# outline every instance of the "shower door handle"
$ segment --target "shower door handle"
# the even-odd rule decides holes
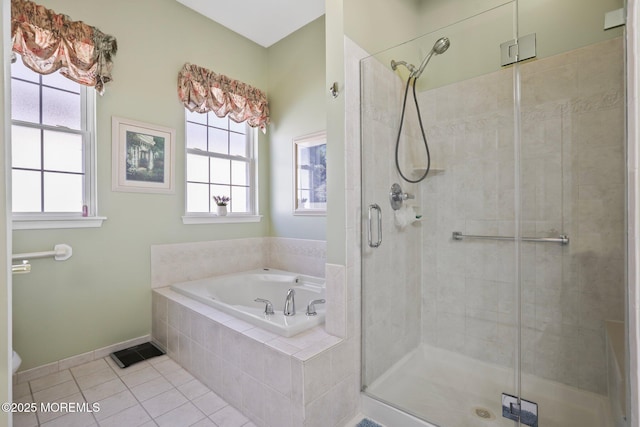
[[[369,247],[376,248],[380,246],[382,241],[382,217],[381,208],[376,204],[374,203],[369,205],[368,212],[368,243]],[[373,218],[372,212],[377,211],[377,241],[374,243],[372,239],[372,226]]]

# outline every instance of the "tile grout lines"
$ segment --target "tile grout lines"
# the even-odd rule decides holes
[[[90,409],[92,404],[100,403],[100,411],[88,413],[45,413],[37,412],[34,419],[23,418],[15,427],[36,425],[45,427],[58,425],[62,422],[71,422],[75,425],[121,425],[127,416],[137,424],[146,426],[170,423],[177,417],[186,425],[216,426],[216,422],[210,418],[217,415],[219,422],[227,423],[229,417],[239,426],[253,426],[254,424],[174,361],[166,355],[133,365],[134,369],[124,372],[108,357],[84,364],[28,381],[27,385],[28,395],[19,396],[18,400],[30,399],[30,402],[43,403],[69,402],[86,403]],[[86,421],[80,418],[85,415]]]

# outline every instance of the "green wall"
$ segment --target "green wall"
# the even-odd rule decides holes
[[[345,122],[344,71],[345,67],[344,54],[344,23],[343,0],[326,0],[325,4],[326,46],[326,77],[325,86],[327,90],[333,83],[337,83],[339,95],[334,99],[327,91],[325,97],[327,116],[327,165],[332,165],[332,170],[327,175],[327,261],[333,264],[346,265],[346,214],[345,191],[346,186],[345,167],[350,166],[345,164]]]
[[[623,7],[623,0],[598,0],[594,1],[572,0],[520,0],[516,1],[488,0],[473,2],[462,0],[431,0],[420,3],[417,35],[433,32],[433,36],[421,43],[417,40],[414,45],[418,51],[414,59],[422,58],[430,50],[434,39],[443,35],[451,37],[451,49],[438,60],[440,67],[430,66],[429,81],[423,81],[421,88],[426,89],[463,80],[500,70],[500,44],[521,36],[536,33],[537,58],[544,58],[622,35],[622,28],[603,31],[605,13]],[[514,15],[519,19],[514,22]]]
[[[260,213],[265,216],[260,223],[192,225],[183,225],[181,219],[184,207],[184,110],[177,98],[177,73],[184,63],[189,61],[268,91],[267,66],[267,50],[194,12],[173,0],[114,0],[107,4],[93,0],[41,0],[40,3],[75,20],[82,20],[117,38],[119,49],[114,62],[113,81],[107,85],[105,95],[97,98],[98,213],[109,218],[100,229],[80,229],[13,231],[14,252],[48,251],[59,242],[73,246],[74,256],[66,262],[57,262],[50,259],[32,260],[32,273],[14,277],[13,316],[14,346],[23,358],[22,370],[150,333],[151,315],[150,270],[150,246],[154,244],[265,236],[269,235],[269,150],[268,135],[259,137]],[[176,193],[171,195],[111,192],[111,119],[113,115],[169,127],[176,129]]]
[[[500,69],[500,44],[521,35],[537,33],[537,58],[550,56],[622,35],[622,28],[603,31],[604,13],[623,7],[623,0],[599,0],[586,2],[582,0],[482,0],[471,2],[467,0],[426,0],[422,1],[400,0],[375,0],[375,5],[365,0],[345,0],[345,34],[369,52],[376,55],[381,62],[388,63],[391,59],[402,60],[418,65],[430,50],[437,37],[446,36],[451,39],[451,47],[446,54],[430,62],[428,76],[418,81],[421,90],[449,84],[492,72]]]
[[[521,35],[537,32],[538,57],[546,57],[578,48],[623,35],[623,27],[603,31],[605,13],[624,7],[624,0],[592,0],[588,1],[580,0],[519,0],[518,12],[519,20],[519,31]]]
[[[325,20],[323,16],[268,48],[269,101],[272,125],[269,131],[271,175],[270,175],[272,236],[326,240],[326,216],[307,216],[293,215],[293,153],[292,142],[293,138],[325,130],[327,125],[327,117],[325,105]],[[328,164],[329,174],[337,167],[342,167],[338,165]]]
[[[427,2],[423,0],[342,0],[344,20],[344,33],[366,51],[373,54],[383,50],[406,42],[422,34],[417,28],[420,5]]]
[[[608,39],[620,36],[623,32],[620,28],[603,33],[604,13],[623,7],[623,0],[598,0],[592,1],[574,0],[492,0],[344,0],[344,30],[346,35],[367,51],[373,54],[402,44],[450,25],[493,9],[510,5],[512,9],[517,3],[519,34],[524,35],[534,32],[538,34],[538,56],[545,57]],[[483,33],[492,31],[489,25],[476,29],[475,36],[482,38]],[[486,46],[487,52],[498,48],[494,46]]]

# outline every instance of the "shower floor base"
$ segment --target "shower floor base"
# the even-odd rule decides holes
[[[502,417],[501,402],[501,393],[514,394],[514,374],[512,370],[478,361],[459,354],[428,346],[421,346],[391,368],[365,390],[367,394],[381,401],[392,403],[402,410],[442,427],[466,427],[470,426],[487,427],[514,427],[514,422]],[[538,403],[539,427],[613,427],[606,397],[552,381],[522,374],[523,399]],[[402,425],[397,423],[386,420],[387,425]]]

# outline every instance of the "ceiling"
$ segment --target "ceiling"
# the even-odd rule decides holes
[[[182,4],[264,47],[268,47],[319,17],[325,13],[325,0],[239,0],[223,1],[201,0],[176,0]]]

